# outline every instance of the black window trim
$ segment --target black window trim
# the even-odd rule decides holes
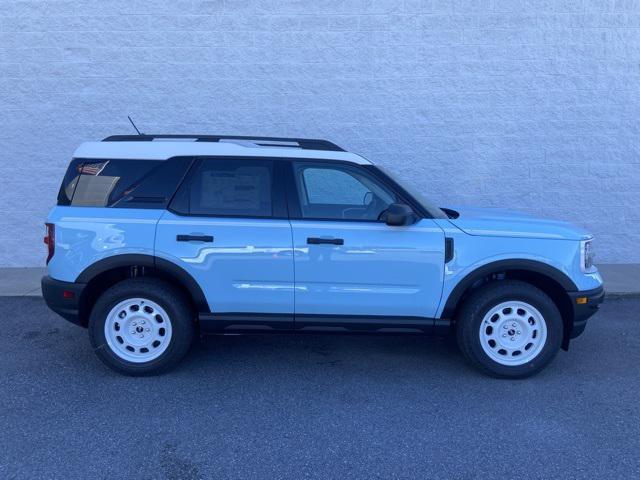
[[[363,166],[366,170],[371,172],[378,178],[384,182],[395,191],[402,200],[413,209],[416,214],[421,218],[432,219],[434,218],[432,214],[412,195],[400,184],[382,170],[373,164]]]
[[[341,164],[362,170],[370,175],[395,194],[399,201],[404,202],[412,208],[419,218],[433,218],[429,212],[400,185],[373,164],[359,164],[351,161],[325,158],[274,157],[252,156],[204,156],[176,155],[165,160],[184,158],[190,162],[172,194],[168,196],[167,202],[163,208],[179,216],[187,217],[236,218],[270,220],[333,221],[337,222],[383,224],[382,220],[343,219],[327,218],[302,218],[299,199],[293,171],[293,162],[302,162],[326,164]],[[176,211],[172,207],[173,201],[185,182],[190,181],[196,166],[205,159],[267,161],[273,163],[272,206],[272,213],[280,212],[278,215],[266,216],[194,214]],[[96,162],[108,160],[158,160],[141,158],[131,159],[114,158],[110,159],[75,157],[71,161],[78,160],[85,162]]]
[[[192,167],[195,160],[192,156],[182,155],[175,155],[177,156],[170,157],[165,160],[161,160],[164,162],[169,162],[173,160],[182,160],[187,164],[182,170],[182,174],[173,191],[168,191],[166,196],[162,197],[146,197],[160,200],[162,201],[158,202],[158,209],[167,209]],[[116,201],[110,208],[140,208],[138,207],[129,207],[126,200],[126,196]],[[146,174],[143,179],[147,178],[153,174],[152,170]],[[132,195],[131,198],[146,198],[141,196]],[[139,203],[142,200],[138,200]]]
[[[409,205],[420,219],[425,218],[432,218],[430,214],[405,190],[383,172],[377,168],[372,164],[363,165],[348,161],[331,159],[317,158],[286,158],[287,166],[286,184],[287,200],[289,207],[289,219],[312,222],[317,221],[327,221],[353,223],[385,224],[384,220],[343,219],[331,218],[307,218],[303,217],[301,209],[301,204],[296,183],[293,162],[301,163],[304,162],[319,164],[342,164],[356,169],[360,169],[366,174],[372,177],[388,189],[396,196],[399,201]]]
[[[278,157],[228,156],[221,156],[194,156],[192,162],[188,171],[178,186],[167,206],[165,209],[178,216],[185,217],[208,218],[232,218],[262,220],[289,220],[283,175],[284,163],[282,159]],[[175,198],[183,187],[188,188],[199,166],[206,160],[247,161],[259,161],[270,162],[272,165],[272,183],[271,187],[272,201],[272,214],[268,216],[245,215],[233,214],[213,214],[184,212],[176,210],[173,206]]]
[[[162,210],[167,209],[169,205],[192,166],[194,161],[194,157],[189,155],[176,155],[167,159],[147,158],[129,158],[113,157],[109,158],[101,157],[72,157],[67,169],[75,162],[77,162],[76,167],[81,169],[87,164],[107,162],[132,161],[144,161],[155,162],[161,165],[162,163],[177,159],[185,159],[188,164],[184,169],[182,177],[173,192],[168,192],[167,197],[152,197],[155,199],[161,199],[163,200],[150,203],[158,206],[154,207],[146,207],[149,209],[158,209]],[[65,176],[59,190],[57,201],[57,206],[66,206],[80,208],[96,208],[96,206],[82,205],[73,205],[72,202],[76,192],[79,182],[76,182],[70,199],[65,195],[65,199],[61,202],[61,194],[64,190],[64,181],[67,174],[65,171]],[[126,197],[121,197],[112,204],[97,208],[124,208],[136,209],[141,208],[126,205],[122,205]],[[146,173],[140,180],[144,179],[153,174],[153,170]]]
[[[73,157],[68,165],[59,190],[56,204],[59,206],[72,206],[72,201],[75,195],[76,190],[79,182],[77,180],[71,193],[71,198],[66,193],[65,188],[67,176],[69,171],[73,164],[77,162],[74,168],[82,168],[86,162],[86,158],[81,158]]]

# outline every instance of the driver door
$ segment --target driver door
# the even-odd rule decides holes
[[[393,316],[399,324],[403,317],[434,317],[440,300],[444,263],[444,233],[431,219],[421,218],[413,225],[396,227],[390,226],[378,219],[391,203],[403,203],[403,199],[371,171],[357,165],[333,161],[291,161],[288,196],[294,248],[296,326],[368,322],[372,318],[386,321]]]

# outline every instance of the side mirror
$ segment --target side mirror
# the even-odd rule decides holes
[[[396,203],[389,205],[384,215],[384,219],[387,225],[392,226],[405,226],[413,224],[416,220],[416,216],[412,209],[406,204]]]

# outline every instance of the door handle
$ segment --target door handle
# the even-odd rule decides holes
[[[175,238],[179,242],[186,242],[193,241],[208,242],[210,243],[214,241],[214,237],[209,235],[190,235],[180,234]]]
[[[344,240],[340,238],[326,238],[308,237],[307,240],[307,244],[314,244],[312,245],[321,244],[325,244],[342,245],[344,244]]]

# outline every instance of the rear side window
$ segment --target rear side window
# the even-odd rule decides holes
[[[164,208],[172,196],[190,164],[190,159],[177,157],[165,161],[145,160],[99,159],[74,159],[69,166],[58,196],[58,205],[133,208]]]
[[[272,197],[273,183],[273,162],[269,160],[211,159],[202,159],[194,168],[189,180],[184,183],[171,206],[177,213],[208,216],[271,217],[273,213]]]

